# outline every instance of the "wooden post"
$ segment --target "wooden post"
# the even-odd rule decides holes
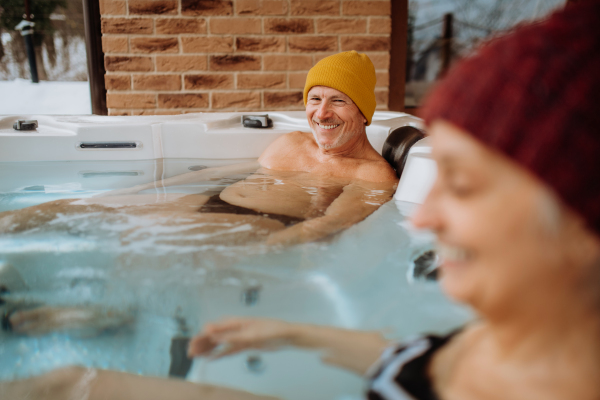
[[[99,5],[99,1],[95,0],[83,0],[83,10],[85,30],[88,70],[92,108],[92,113],[98,115],[107,115],[108,113],[106,102],[106,93],[104,77],[105,73],[104,60],[104,54],[102,50],[101,35],[101,19]]]
[[[444,15],[443,28],[442,42],[441,53],[442,65],[440,73],[440,77],[444,76],[448,70],[450,66],[452,53],[453,29],[453,13],[448,13]]]
[[[24,0],[24,3],[25,13],[23,17],[25,20],[30,21],[31,21],[30,4],[29,0]]]
[[[389,97],[388,104],[389,110],[396,111],[404,111],[404,104],[406,77],[407,40],[408,20],[408,0],[391,0],[391,24],[392,22],[389,74]]]

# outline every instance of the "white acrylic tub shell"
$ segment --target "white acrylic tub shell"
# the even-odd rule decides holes
[[[277,138],[292,131],[310,131],[304,111],[266,112],[273,123],[272,128],[260,129],[243,127],[240,116],[253,113],[201,113],[172,116],[52,116],[25,115],[0,117],[0,162],[156,160],[167,158],[242,160],[258,158],[263,151]],[[424,138],[411,149],[395,198],[396,202],[421,203],[435,178],[436,165],[430,158],[428,140]],[[416,127],[422,127],[422,120],[408,114],[395,112],[376,112],[371,125],[367,127],[367,136],[374,148],[380,152],[389,133],[399,127],[408,125]],[[86,142],[136,142],[136,149],[83,149],[78,146]],[[35,131],[15,131],[12,125],[19,119],[37,119],[39,126]],[[163,173],[155,169],[151,171],[130,171],[138,174],[154,174],[158,179]],[[87,171],[78,171],[74,183],[84,175]],[[45,171],[35,171],[38,178]],[[21,186],[27,186],[27,182],[20,180]],[[0,187],[1,192],[10,188]]]
[[[2,146],[0,150],[0,161],[9,161],[132,160],[172,158],[238,159],[259,157],[268,145],[281,135],[297,130],[310,131],[304,112],[267,112],[273,123],[273,128],[259,129],[242,127],[241,116],[249,113],[202,113],[173,116],[108,117],[104,116],[33,116],[29,115],[0,117],[0,135]],[[380,112],[375,114],[373,123],[367,129],[369,140],[379,152],[391,128],[407,125],[420,125],[420,120],[405,113]],[[78,149],[77,145],[83,141],[104,141],[133,142],[140,144],[136,149]],[[36,131],[15,131],[12,126],[17,119],[36,119],[40,125]],[[18,144],[22,149],[25,145],[27,149],[15,153],[14,146]]]

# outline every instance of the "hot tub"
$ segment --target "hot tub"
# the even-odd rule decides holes
[[[267,317],[348,328],[384,330],[388,337],[400,339],[423,332],[443,332],[454,328],[470,318],[469,311],[446,300],[435,282],[416,275],[414,260],[434,246],[432,234],[412,231],[406,217],[424,197],[435,174],[435,166],[429,157],[427,138],[412,147],[395,197],[363,221],[327,240],[276,249],[253,245],[158,243],[151,235],[145,240],[127,243],[121,234],[111,235],[84,224],[100,225],[102,221],[63,218],[61,228],[53,230],[52,222],[27,232],[0,236],[0,284],[10,291],[3,298],[16,302],[57,306],[74,305],[117,308],[135,316],[130,323],[98,334],[58,332],[40,336],[24,336],[0,330],[0,380],[24,378],[69,365],[81,365],[155,376],[167,376],[173,368],[172,339],[188,336],[199,330],[204,323],[230,315]],[[268,112],[272,126],[262,129],[242,127],[242,113],[191,114],[165,117],[0,116],[0,211],[9,211],[64,198],[86,198],[102,192],[154,181],[202,168],[255,160],[272,141],[287,132],[309,129],[304,112]],[[250,352],[213,362],[197,359],[186,373],[187,380],[228,386],[289,399],[361,399],[364,383],[360,377],[322,364],[317,354],[292,349],[277,352]],[[421,121],[404,113],[376,112],[367,134],[374,147],[379,151],[389,133],[405,125],[420,127]],[[172,193],[198,193],[231,184],[227,179],[153,191],[157,196]],[[16,120],[38,120],[37,130],[17,131],[12,128]]]

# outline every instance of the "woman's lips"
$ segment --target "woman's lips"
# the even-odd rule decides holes
[[[440,265],[445,266],[456,266],[467,263],[474,257],[471,251],[462,247],[449,245],[448,244],[438,243],[438,254],[440,258]]]

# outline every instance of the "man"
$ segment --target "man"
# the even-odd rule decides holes
[[[0,217],[0,226],[11,226],[13,231],[36,225],[38,219],[48,220],[66,208],[72,212],[78,207],[93,212],[114,210],[116,205],[130,213],[159,221],[161,216],[170,221],[175,214],[183,220],[198,222],[217,217],[206,215],[218,212],[228,213],[228,223],[260,225],[267,237],[243,235],[236,238],[220,235],[218,240],[244,242],[254,239],[266,240],[267,244],[291,244],[317,240],[346,228],[362,220],[391,198],[397,182],[397,176],[393,169],[370,144],[366,135],[366,126],[370,124],[376,105],[374,90],[376,81],[374,66],[366,55],[348,51],[324,58],[309,71],[304,90],[306,113],[312,132],[292,132],[281,137],[269,146],[256,162],[207,169],[133,187],[109,192],[96,197],[75,202],[61,200],[14,212],[12,216]],[[148,189],[212,180],[241,173],[254,173],[251,177],[225,188],[215,199],[202,195],[187,196],[170,194],[157,201],[156,195],[132,195]],[[261,220],[265,214],[282,222],[278,224]],[[251,217],[230,214],[256,214]],[[289,221],[298,223],[289,227]],[[22,224],[16,223],[21,215]],[[129,232],[129,239],[136,236]]]

